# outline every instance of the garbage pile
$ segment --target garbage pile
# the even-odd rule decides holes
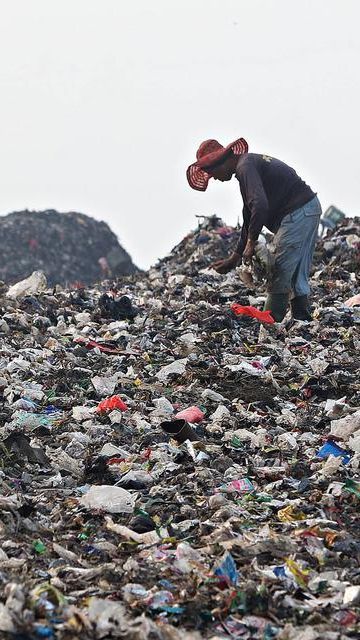
[[[223,277],[206,267],[228,249],[234,238],[204,223],[149,273],[84,289],[44,290],[39,278],[39,290],[18,286],[16,295],[2,290],[0,330],[1,449],[0,548],[0,637],[27,640],[42,638],[73,639],[184,640],[214,639],[341,640],[360,637],[360,541],[359,537],[360,461],[359,305],[345,306],[345,301],[359,294],[358,263],[360,220],[350,220],[319,243],[312,281],[314,292],[314,321],[307,323],[288,319],[281,325],[261,324],[257,318],[232,311],[244,305],[260,309],[265,295],[264,284],[246,285],[236,272]]]
[[[120,245],[116,236],[105,222],[101,222],[83,214],[74,212],[60,213],[54,210],[32,211],[14,212],[0,218],[0,279],[8,284],[12,284],[26,277],[34,271],[44,271],[50,287],[56,284],[68,285],[77,284],[91,284],[108,277],[134,274],[137,270],[129,255]]]

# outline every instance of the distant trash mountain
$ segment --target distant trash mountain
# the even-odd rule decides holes
[[[84,214],[75,212],[61,213],[55,210],[35,211],[24,211],[10,213],[0,218],[0,279],[9,284],[26,277],[35,270],[43,270],[50,286],[57,284],[68,285],[88,285],[105,279],[125,275],[130,275],[138,271],[130,256],[120,244],[116,236],[105,222],[96,220]]]

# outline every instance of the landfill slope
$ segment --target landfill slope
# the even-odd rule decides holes
[[[76,283],[89,284],[100,281],[105,275],[116,276],[134,274],[137,270],[128,253],[121,247],[116,236],[105,222],[95,220],[89,216],[76,212],[60,213],[54,210],[44,211],[24,211],[11,213],[0,217],[0,279],[9,284],[26,277],[34,271],[39,270],[44,272],[50,285],[60,284],[69,285]]]
[[[270,640],[344,640],[359,637],[360,610],[359,469],[360,455],[359,306],[346,307],[344,302],[359,293],[360,219],[349,220],[318,243],[312,278],[314,320],[308,324],[287,319],[282,326],[262,325],[253,318],[233,314],[232,303],[261,307],[266,291],[257,268],[253,274],[239,270],[224,277],[206,268],[236,242],[237,231],[206,222],[147,273],[100,285],[10,298],[2,288],[0,331],[1,448],[0,547],[0,637],[22,640],[42,638],[70,639],[187,640],[236,638]]]

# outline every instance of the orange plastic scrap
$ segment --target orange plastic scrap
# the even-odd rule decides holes
[[[275,323],[275,321],[271,314],[271,310],[261,311],[254,307],[250,306],[244,306],[234,302],[231,306],[231,310],[237,315],[244,315],[255,318],[261,322],[269,324]]]
[[[315,537],[323,539],[328,547],[332,547],[339,535],[340,534],[330,529],[322,529],[318,526],[314,526],[307,529],[303,529],[299,531],[295,532],[295,535],[302,537]]]
[[[288,505],[288,506],[278,511],[277,515],[279,520],[282,522],[291,522],[300,521],[306,519],[306,515],[302,512],[300,511],[296,511],[293,505]]]
[[[106,413],[115,410],[126,411],[128,408],[124,401],[118,395],[114,395],[105,399],[99,403],[96,410],[100,413]]]
[[[328,547],[329,547],[333,546],[336,540],[339,536],[339,534],[335,532],[330,530],[327,530],[321,533],[323,533],[323,536]]]

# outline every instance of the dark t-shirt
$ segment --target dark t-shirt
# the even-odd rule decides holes
[[[281,161],[266,155],[248,153],[240,156],[235,174],[239,182],[244,205],[243,212],[243,227],[236,251],[242,254],[248,238],[255,242],[264,226],[274,233],[278,230],[282,220],[286,215],[301,207],[314,198],[316,194],[312,190],[296,173],[293,169]]]

